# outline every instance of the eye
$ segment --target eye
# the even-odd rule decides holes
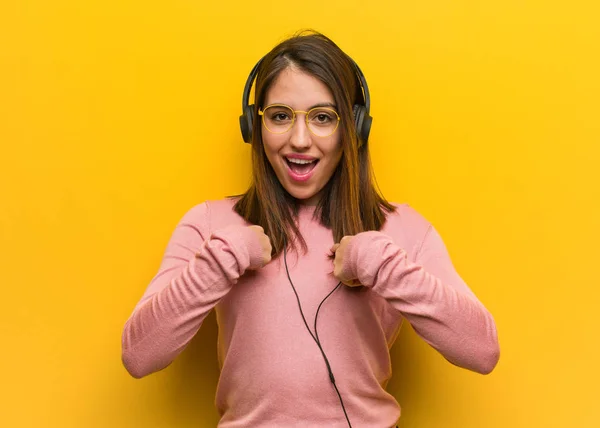
[[[317,121],[322,123],[326,123],[332,120],[332,119],[329,115],[324,113],[321,113],[317,115],[316,118]]]
[[[271,116],[272,120],[277,121],[282,121],[289,120],[290,118],[289,114],[282,112],[277,112],[279,113],[275,113]]]
[[[266,109],[266,116],[270,122],[275,123],[287,123],[293,121],[293,112],[288,108],[281,106],[271,106]]]
[[[309,121],[314,124],[320,126],[329,125],[338,120],[334,112],[327,109],[321,109],[312,111],[311,110],[309,117]]]

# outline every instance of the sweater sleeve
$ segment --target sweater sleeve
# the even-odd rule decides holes
[[[242,225],[232,226],[210,233],[208,229],[209,208],[206,203],[191,209],[177,225],[167,246],[159,271],[149,285],[124,327],[122,338],[122,361],[128,372],[134,377],[139,378],[167,367],[184,349],[199,329],[203,321],[212,309],[229,291],[246,269],[260,267],[262,253],[260,241],[252,230]]]
[[[455,365],[483,374],[491,373],[499,358],[499,348],[495,323],[492,316],[472,292],[455,270],[443,241],[430,224],[414,263],[408,260],[407,253],[383,233],[374,231],[358,234],[350,241],[342,269],[345,277],[357,278],[361,284],[370,288],[384,298],[409,321],[417,334]]]

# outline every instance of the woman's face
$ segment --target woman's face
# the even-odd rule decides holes
[[[265,153],[279,180],[288,193],[306,205],[316,205],[320,198],[322,190],[332,176],[340,160],[342,153],[339,126],[331,136],[322,137],[312,134],[307,127],[304,113],[296,113],[296,119],[291,129],[283,134],[275,134],[266,129],[264,121],[262,123],[262,137]],[[327,106],[336,110],[333,96],[325,84],[313,76],[289,66],[280,73],[266,94],[264,107],[275,104],[287,105],[294,110],[308,111],[315,106]],[[319,120],[327,119],[322,116]]]

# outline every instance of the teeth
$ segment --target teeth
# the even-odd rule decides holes
[[[292,163],[299,164],[309,164],[315,161],[314,159],[312,160],[307,160],[291,158],[287,158],[288,161]]]

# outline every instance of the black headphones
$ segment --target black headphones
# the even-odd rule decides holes
[[[353,107],[353,113],[355,121],[355,126],[359,140],[359,146],[368,141],[368,139],[373,119],[370,115],[370,98],[368,86],[364,75],[358,65],[350,58],[355,67],[357,76],[361,85],[363,94],[364,104],[355,104]],[[239,119],[241,132],[244,142],[250,143],[252,139],[252,134],[255,104],[249,105],[250,94],[252,85],[258,73],[258,69],[264,58],[263,56],[256,64],[251,71],[246,82],[244,89],[242,103],[242,114]]]

